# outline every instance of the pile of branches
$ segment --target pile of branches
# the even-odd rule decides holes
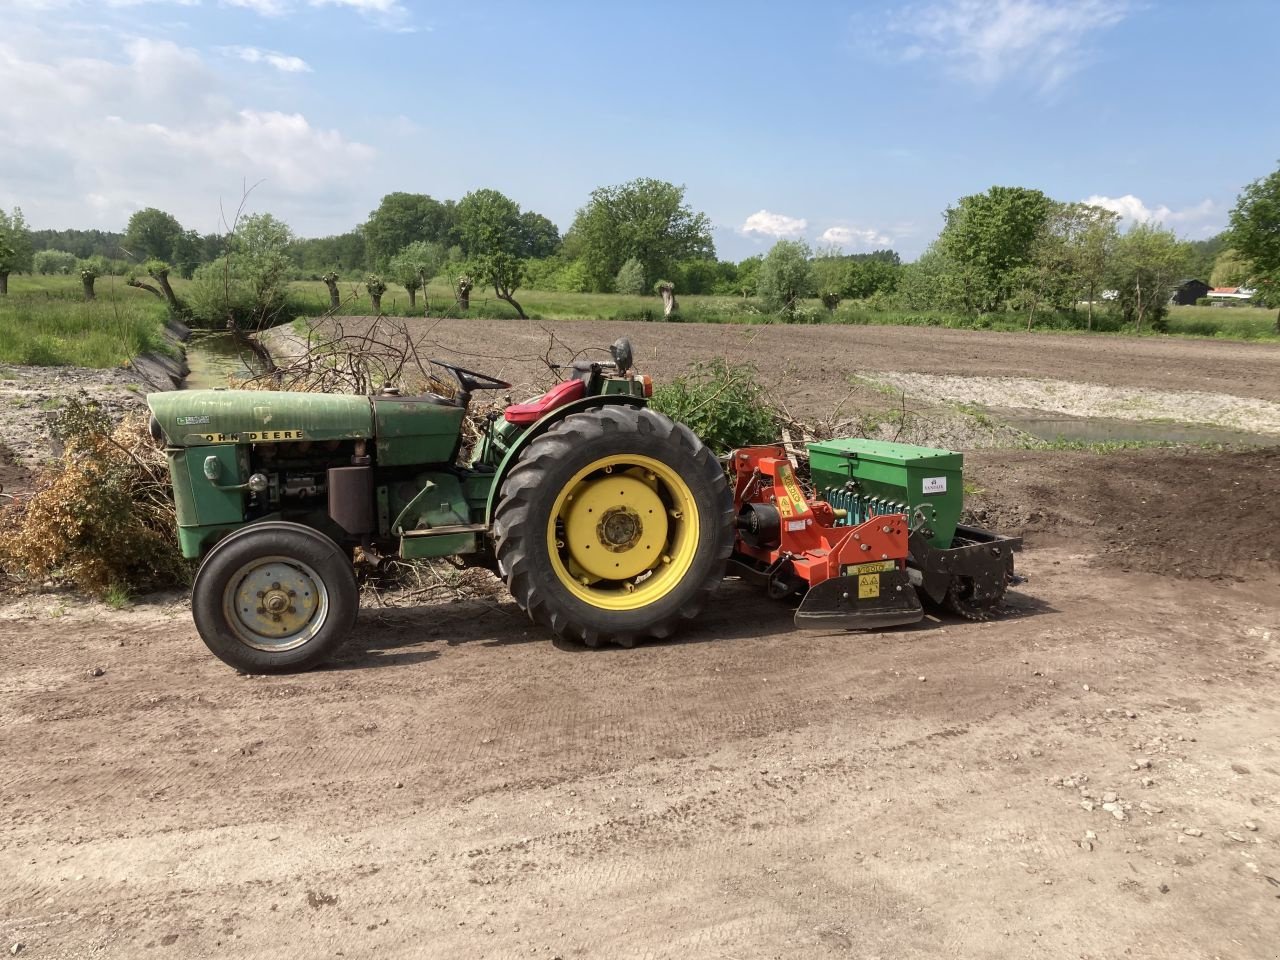
[[[330,317],[322,327],[310,327],[302,350],[284,358],[276,358],[270,369],[236,384],[245,389],[280,390],[325,393],[370,394],[386,386],[400,386],[408,392],[410,388],[425,386],[450,396],[452,388],[428,371],[404,322],[381,317],[368,324],[360,323],[361,328],[350,332],[340,317]]]
[[[176,585],[190,579],[190,565],[181,556],[176,536],[176,516],[165,455],[149,436],[146,416],[133,412],[117,423],[83,391],[69,400],[52,425],[53,434],[65,446],[61,462],[45,470],[32,493],[11,499],[0,513],[0,573],[19,583],[39,582],[54,576],[100,597],[114,590],[132,593]]]

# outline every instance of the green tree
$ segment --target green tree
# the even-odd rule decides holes
[[[527,319],[522,307],[514,298],[514,293],[523,280],[525,239],[519,205],[495,189],[482,189],[467,194],[458,204],[459,232],[462,248],[468,259],[468,274],[480,282],[493,287],[495,295],[511,305],[520,319]]]
[[[984,193],[964,197],[945,212],[945,224],[936,245],[948,266],[948,284],[951,295],[965,309],[971,312],[991,312],[1004,306],[1024,274],[1016,274],[1017,269],[1032,265],[1035,245],[1054,207],[1054,202],[1040,191],[1026,188],[994,186]]]
[[[1267,306],[1280,307],[1280,168],[1272,173],[1249,184],[1240,194],[1230,216],[1230,243],[1239,256],[1251,262],[1254,269],[1248,283],[1256,289],[1255,299]],[[1276,330],[1280,333],[1280,311],[1276,319]]]
[[[1073,276],[1078,293],[1088,304],[1088,329],[1092,329],[1094,317],[1094,305],[1110,270],[1119,240],[1118,226],[1119,218],[1118,214],[1100,207],[1082,204],[1065,205],[1060,215],[1063,226],[1067,257],[1067,268]]]
[[[1243,257],[1233,248],[1225,248],[1218,254],[1209,277],[1210,285],[1216,287],[1238,287],[1246,284],[1255,271],[1253,263]]]
[[[519,254],[526,259],[545,259],[555,255],[561,244],[559,231],[555,224],[543,215],[530,211],[523,211],[519,217],[522,240]]]
[[[123,239],[123,234],[92,229],[88,230],[72,229],[58,230],[44,229],[30,231],[30,241],[35,252],[44,249],[55,249],[68,251],[80,258],[86,258],[97,255],[106,257],[119,258],[121,254],[120,245]]]
[[[317,238],[298,238],[290,245],[289,254],[301,275],[316,276],[332,271],[341,275],[350,276],[362,270],[366,264],[366,248],[364,234],[356,229],[343,234]]]
[[[615,279],[614,288],[616,293],[631,295],[643,295],[646,290],[644,268],[643,264],[636,258],[631,258],[625,262],[619,270]]]
[[[952,272],[955,268],[939,250],[936,242],[929,246],[917,260],[902,266],[897,286],[896,298],[904,307],[915,310],[933,310],[948,303],[950,298],[948,286]]]
[[[757,254],[744,259],[737,264],[737,274],[734,282],[735,292],[744,298],[757,296],[760,272],[764,256]]]
[[[21,208],[15,207],[8,214],[0,207],[0,295],[8,295],[8,279],[11,272],[25,272],[30,270],[32,265],[32,251],[30,237]]]
[[[808,294],[811,281],[811,250],[803,240],[779,240],[764,257],[759,271],[758,294],[768,310],[780,313],[788,322],[792,319],[800,299]]]
[[[1174,233],[1154,224],[1139,223],[1118,239],[1111,281],[1118,292],[1118,304],[1126,322],[1132,322],[1139,333],[1145,321],[1158,331],[1166,329],[1169,300],[1186,270],[1189,252],[1186,244],[1179,241]]]
[[[174,254],[184,253],[185,233],[180,223],[173,215],[152,206],[135,212],[129,219],[122,245],[135,263],[153,259],[174,263],[180,258]]]
[[[292,233],[287,225],[270,214],[259,214],[241,218],[227,242],[227,252],[216,260],[197,268],[188,296],[193,317],[209,325],[218,326],[264,328],[282,322],[287,300],[288,279],[293,265],[289,255]]]
[[[1055,204],[1031,247],[1031,255],[1027,263],[1013,268],[1009,275],[1017,289],[1009,305],[1027,310],[1027,331],[1033,328],[1036,311],[1042,306],[1062,308],[1072,302],[1071,237],[1076,227],[1075,206],[1068,204]]]
[[[566,243],[568,255],[582,259],[593,289],[607,292],[623,263],[634,257],[644,265],[646,284],[675,273],[675,265],[684,259],[714,258],[710,219],[703,213],[696,213],[684,202],[685,188],[660,180],[639,178],[620,185],[596,188],[585,206],[578,211]]]
[[[892,254],[892,259],[871,255],[849,257],[845,286],[843,292],[845,296],[854,299],[866,299],[879,294],[891,294],[896,290],[902,270],[897,254],[892,251],[886,251]]]
[[[390,262],[390,276],[397,282],[404,286],[409,296],[410,309],[416,308],[416,292],[427,285],[431,279],[437,275],[446,261],[447,253],[442,244],[418,241],[407,246],[393,257]]]
[[[376,268],[384,267],[392,256],[413,242],[436,242],[448,245],[455,242],[458,223],[458,208],[452,201],[441,202],[425,194],[394,192],[384,196],[377,209],[371,212],[363,228],[369,266]]]
[[[812,285],[819,298],[828,311],[833,311],[845,296],[849,284],[851,263],[840,253],[839,248],[820,249],[812,262]]]
[[[1215,236],[1201,240],[1187,241],[1189,254],[1187,277],[1208,281],[1218,258],[1228,246],[1228,232],[1224,231]]]

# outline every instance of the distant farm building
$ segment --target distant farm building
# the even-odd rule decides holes
[[[1238,287],[1214,287],[1206,295],[1210,301],[1227,305],[1227,304],[1245,302],[1251,300],[1256,291],[1250,288]]]
[[[1202,280],[1192,278],[1181,281],[1171,297],[1171,303],[1177,305],[1195,305],[1199,299],[1208,296],[1213,288]]]

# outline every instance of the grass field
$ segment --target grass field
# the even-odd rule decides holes
[[[120,277],[101,277],[97,284],[98,300],[84,304],[78,278],[11,276],[9,296],[0,298],[0,363],[114,367],[141,353],[164,349],[162,331],[167,313],[163,304],[149,293],[126,286]],[[656,297],[528,291],[517,291],[517,298],[531,319],[583,320],[661,320],[661,301]],[[977,317],[936,312],[914,312],[872,309],[857,302],[845,303],[829,314],[817,301],[806,301],[799,313],[811,322],[884,326],[932,326],[955,329],[1025,330],[1025,316],[1014,314]],[[1248,340],[1277,340],[1274,311],[1249,308],[1173,307],[1169,319],[1170,335]],[[752,299],[713,296],[681,296],[679,317],[685,322],[726,323],[770,323],[773,319]],[[434,285],[418,296],[416,308],[410,311],[407,291],[391,284],[382,301],[383,313],[392,316],[423,316],[429,303],[431,316],[461,316],[450,288]],[[286,317],[319,315],[329,309],[328,289],[320,281],[291,282]],[[482,318],[515,318],[510,305],[476,288],[467,315]],[[368,316],[371,304],[360,283],[341,283],[343,315]],[[1080,333],[1068,317],[1047,315],[1037,318],[1036,330]],[[1095,334],[1134,335],[1103,312],[1096,318]],[[175,291],[182,298],[188,281],[174,280]]]
[[[43,366],[70,365],[95,368],[117,367],[142,353],[168,348],[162,334],[168,311],[160,301],[148,293],[125,286],[121,278],[103,277],[97,283],[97,301],[84,303],[79,278],[62,277],[11,276],[8,295],[0,298],[0,363]]]

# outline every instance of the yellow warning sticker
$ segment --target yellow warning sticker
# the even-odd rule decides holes
[[[890,560],[885,560],[845,566],[843,573],[846,575],[853,575],[889,572],[895,570],[897,566],[896,561]]]
[[[796,515],[802,515],[806,512],[807,506],[805,499],[790,467],[784,464],[779,466],[777,476],[790,498],[794,502]]]
[[[858,579],[858,595],[859,599],[867,599],[878,598],[880,594],[880,578],[878,574],[861,574]]]
[[[790,498],[784,495],[777,498],[776,503],[778,510],[782,517],[789,518],[793,516],[792,504]]]

